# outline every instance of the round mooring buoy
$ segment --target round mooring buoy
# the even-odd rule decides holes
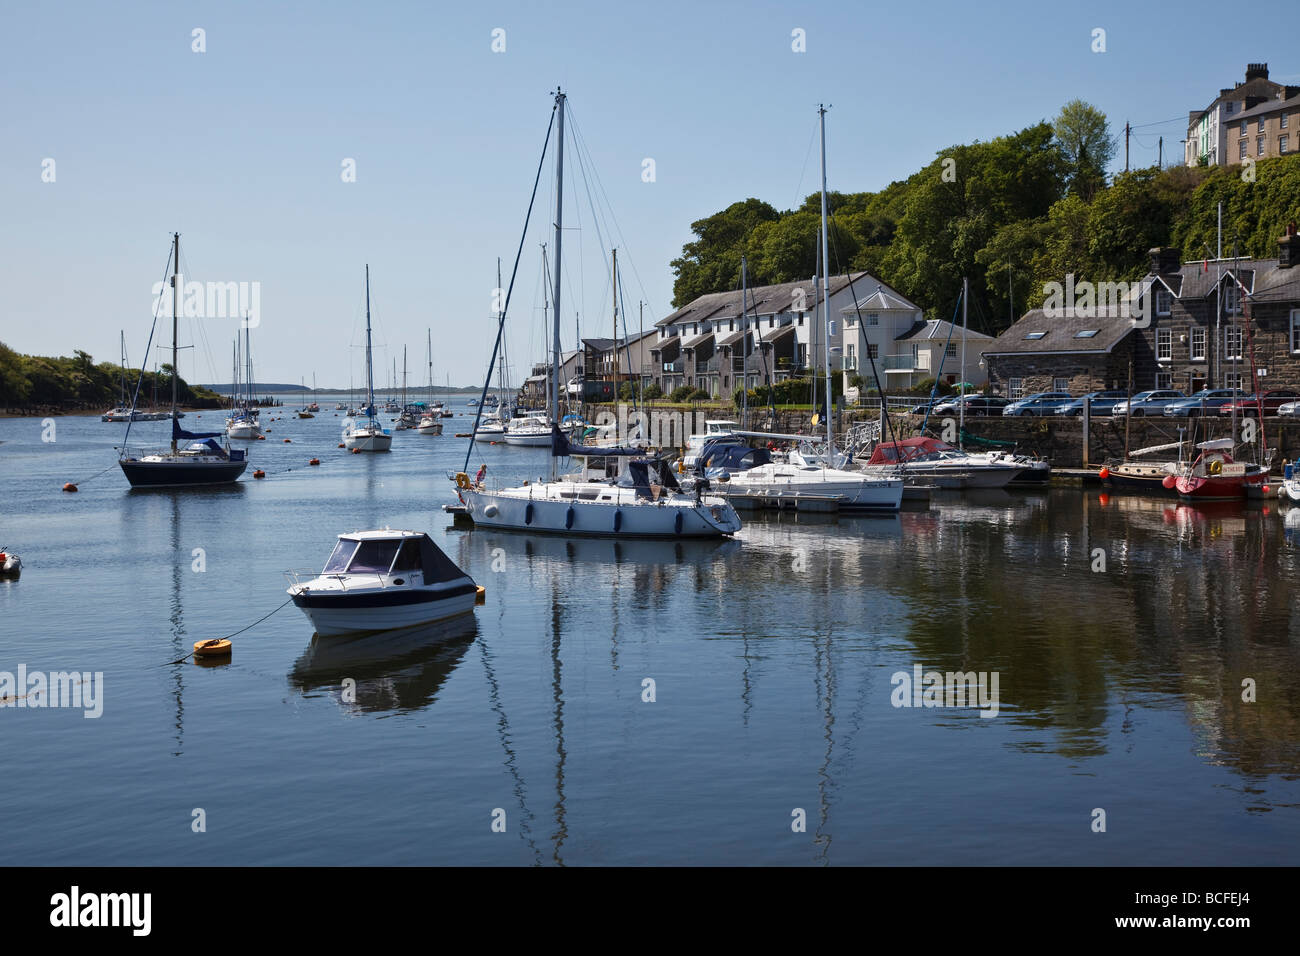
[[[68,482],[63,485],[62,490],[65,492],[77,492],[78,490],[77,485],[71,482]]]
[[[261,479],[265,477],[265,473],[262,469],[258,469],[254,471],[253,476],[256,479]]]
[[[213,639],[204,641],[195,642],[193,646],[194,657],[211,658],[229,657],[232,653],[232,642],[227,639]]]
[[[309,465],[316,466],[320,465],[320,461],[318,458],[314,458],[309,461]]]

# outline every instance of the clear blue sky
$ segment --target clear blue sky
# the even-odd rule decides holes
[[[180,230],[188,279],[261,282],[262,320],[252,339],[259,379],[345,386],[362,368],[363,264],[371,263],[379,365],[386,370],[407,344],[413,382],[423,382],[425,328],[433,328],[435,380],[480,381],[491,348],[495,257],[513,258],[555,86],[563,85],[620,229],[628,306],[645,298],[647,325],[670,311],[671,269],[693,221],[752,195],[787,209],[816,188],[815,104],[827,101],[830,188],[871,191],[910,174],[951,144],[998,136],[1053,116],[1065,101],[1079,96],[1106,111],[1115,130],[1144,123],[1132,147],[1135,165],[1154,163],[1157,136],[1163,133],[1166,159],[1179,160],[1186,115],[1243,76],[1247,61],[1267,61],[1274,80],[1300,83],[1300,6],[1259,2],[1227,22],[1223,5],[1046,4],[678,3],[223,3],[9,3],[0,35],[0,287],[0,340],[22,352],[117,358],[120,328],[138,365],[150,324],[151,287],[162,275],[171,230]],[[609,290],[585,198],[581,208],[566,203],[566,223],[586,227],[566,234],[564,345],[571,348],[577,308],[585,335],[609,334]],[[543,357],[538,247],[550,218],[546,177],[511,308],[510,345],[515,370]],[[234,322],[212,319],[182,325],[182,338],[202,346],[181,358],[182,374],[194,381],[228,380]],[[356,159],[357,183],[341,182],[341,162]],[[1107,53],[1090,51],[1095,27],[1106,29]],[[206,30],[206,53],[191,52],[194,27]],[[793,29],[806,30],[807,53],[791,51]],[[506,52],[492,53],[492,30],[506,30]],[[642,182],[642,159],[655,159],[656,182]],[[40,181],[45,157],[55,159],[56,182]]]

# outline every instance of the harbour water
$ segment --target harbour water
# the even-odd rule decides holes
[[[130,491],[114,460],[124,427],[81,417],[58,418],[52,443],[37,419],[0,420],[4,482],[0,543],[24,557],[22,578],[0,581],[1,670],[102,672],[102,716],[88,720],[79,709],[0,707],[8,770],[0,798],[0,839],[18,864],[1277,864],[1291,862],[1300,828],[1300,631],[1293,604],[1300,540],[1274,502],[1204,507],[1069,488],[938,496],[930,509],[883,518],[749,514],[737,540],[715,544],[580,541],[458,529],[440,510],[466,457],[464,406],[441,438],[400,431],[390,455],[348,455],[336,447],[342,421],[328,405],[314,420],[276,420],[237,487],[208,491]],[[237,637],[230,664],[200,667],[187,658],[194,641],[238,631],[285,601],[283,569],[320,566],[338,532],[386,526],[424,530],[486,589],[486,604],[457,625],[362,640],[313,640],[309,623],[291,604]],[[897,685],[921,672],[978,672],[997,679],[996,717],[972,707],[930,707]],[[546,450],[478,445],[469,463],[507,481],[545,473]],[[161,424],[133,426],[132,434],[166,434]],[[187,416],[188,429],[221,415]]]

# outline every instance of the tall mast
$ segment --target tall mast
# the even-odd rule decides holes
[[[613,343],[612,347],[613,355],[613,384],[614,396],[617,400],[619,363],[618,358],[618,308],[617,267],[617,249],[612,249],[613,261],[613,276],[612,280],[613,290]]]
[[[371,319],[368,263],[366,269],[366,359],[367,381],[367,417],[374,419],[373,374],[371,348]]]
[[[749,340],[747,333],[747,261],[746,256],[742,254],[742,330],[742,381],[741,385],[742,395],[742,429],[748,429],[747,410],[747,396],[748,374]]]
[[[557,423],[559,417],[560,336],[562,253],[563,173],[564,143],[565,94],[557,89],[555,100],[558,113],[558,129],[556,175],[556,208],[554,237],[556,262],[554,273],[553,306],[553,364],[550,395],[551,411]],[[555,460],[552,455],[551,462],[552,478],[555,470]]]
[[[179,231],[174,236],[173,265],[172,283],[173,287],[173,333],[172,392],[171,415],[173,426],[171,445],[171,451],[174,455],[177,451],[177,443],[175,435],[175,424],[177,420],[178,385],[178,346],[177,342],[178,326],[178,316],[180,308],[179,249]]]
[[[963,282],[962,304],[963,310],[963,333],[961,347],[961,382],[966,383],[966,346],[968,279],[964,277]],[[965,388],[964,383],[958,390],[963,399],[959,403],[959,448],[964,447],[962,435],[964,431],[964,411],[966,403],[964,402]]]
[[[819,115],[821,146],[822,185],[821,194],[821,243],[823,320],[825,324],[824,347],[823,347],[826,377],[826,387],[825,404],[826,413],[827,467],[833,467],[833,430],[831,414],[831,397],[832,389],[830,363],[830,344],[829,289],[828,275],[829,269],[827,223],[827,185],[824,117],[827,109],[819,103]]]

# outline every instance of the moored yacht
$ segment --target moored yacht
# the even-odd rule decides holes
[[[877,443],[868,462],[862,466],[863,473],[877,475],[902,475],[908,477],[921,476],[929,478],[959,477],[967,488],[1003,488],[1026,469],[1023,464],[1012,461],[996,460],[987,455],[969,455],[938,439],[926,436]]]
[[[369,273],[367,264],[366,269],[366,355],[367,383],[366,404],[360,412],[365,415],[365,424],[358,424],[350,418],[344,426],[344,444],[348,451],[375,452],[391,451],[392,435],[381,427],[375,413],[375,402],[373,384],[373,374],[369,285]]]
[[[901,477],[871,475],[831,468],[805,460],[799,451],[791,451],[786,462],[774,462],[767,448],[750,448],[724,438],[707,443],[698,455],[698,469],[704,478],[714,480],[731,495],[770,497],[812,496],[837,499],[839,510],[846,511],[897,512],[901,507],[904,483]]]

